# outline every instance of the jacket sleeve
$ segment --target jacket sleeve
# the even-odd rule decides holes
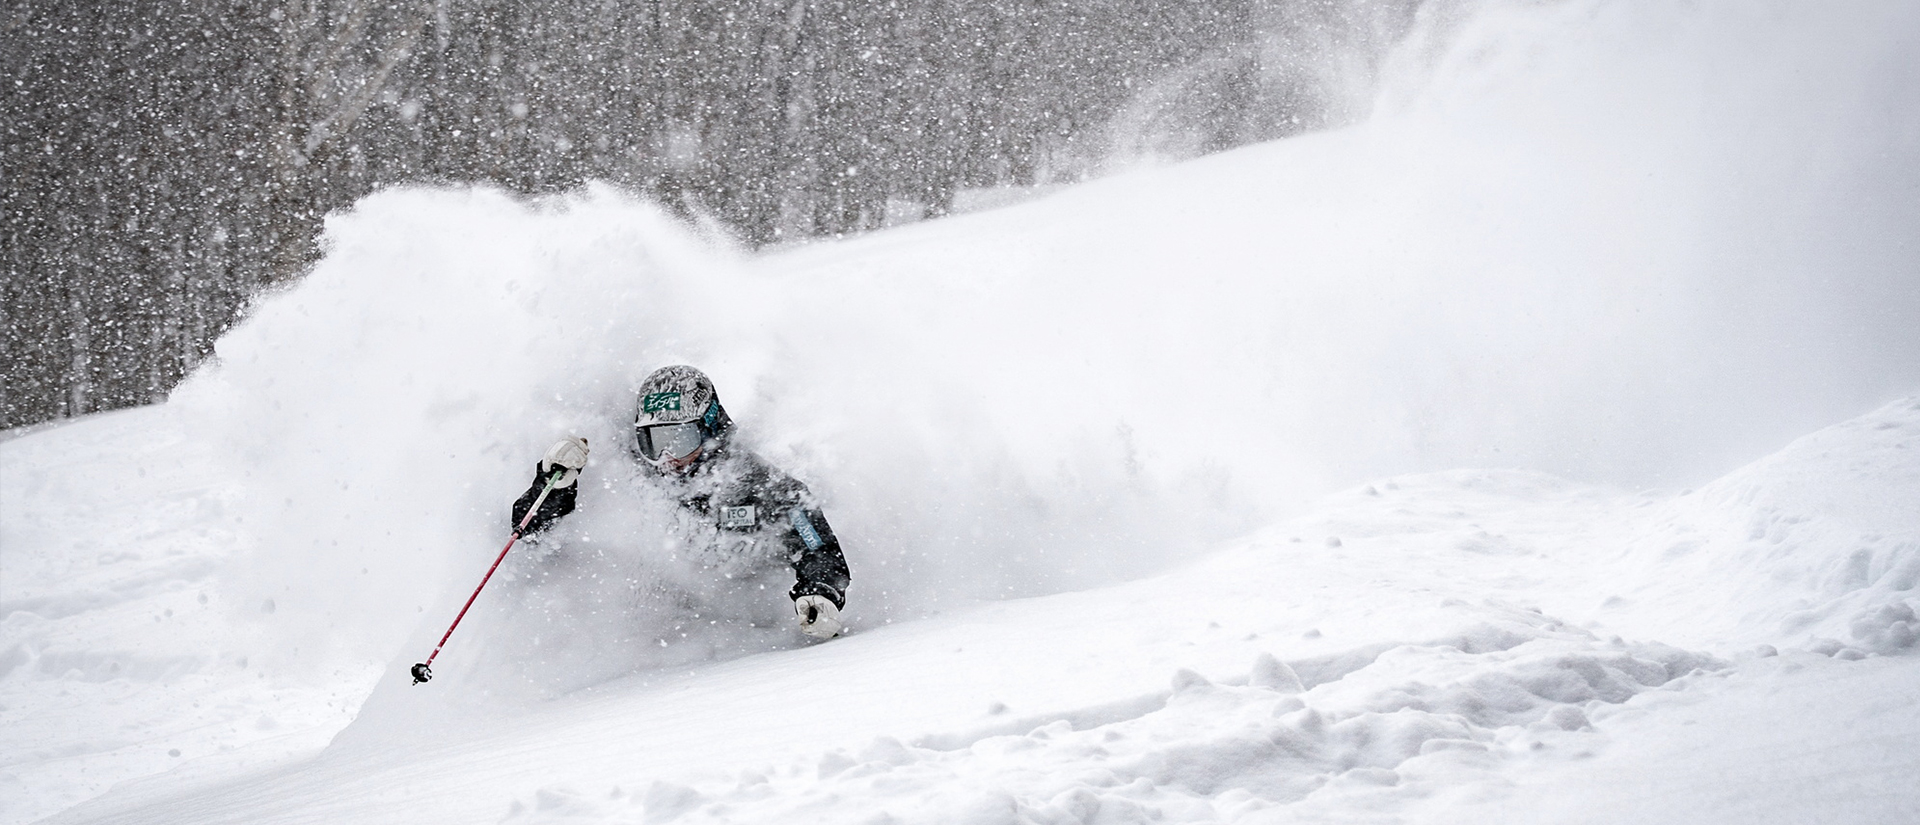
[[[755,484],[760,501],[776,506],[771,515],[776,521],[774,525],[788,560],[795,572],[796,582],[788,595],[795,600],[808,595],[825,596],[838,608],[844,608],[846,591],[850,581],[850,573],[839,543],[831,527],[804,484],[756,458],[757,471],[762,474]]]
[[[575,482],[564,487],[554,487],[521,535],[529,535],[540,532],[562,517],[572,512],[575,508],[579,484]],[[514,502],[511,513],[510,529],[517,527],[545,486],[547,480],[537,465],[531,486]]]
[[[808,595],[826,596],[838,608],[845,608],[845,593],[850,581],[850,572],[839,544],[823,514],[806,503],[800,503],[787,511],[789,529],[784,533],[788,556],[796,575],[796,582],[789,596],[795,600]]]

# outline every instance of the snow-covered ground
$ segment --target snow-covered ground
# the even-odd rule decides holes
[[[167,404],[9,434],[0,454],[0,824],[35,822],[1097,822],[1202,821],[1905,822],[1920,819],[1920,594],[1920,247],[1920,8],[1902,3],[1609,2],[1434,4],[1384,73],[1377,114],[1362,125],[1107,179],[1007,208],[750,258],[606,191],[529,205],[484,191],[388,191],[331,221],[327,259],[297,287],[264,298]],[[661,555],[657,505],[620,447],[635,381],[674,361],[706,367],[749,441],[820,493],[854,567],[849,636],[821,645],[739,620],[764,606],[697,598],[703,571]],[[547,442],[572,432],[596,445],[578,513],[541,544],[516,550],[420,687],[406,682],[503,542],[505,510]]]
[[[1920,814],[1920,660],[1910,654],[1920,633],[1920,398],[1823,431],[1694,492],[1629,494],[1524,471],[1454,471],[1379,479],[1168,572],[1108,588],[953,608],[928,618],[866,629],[829,644],[644,670],[548,700],[502,704],[436,683],[406,686],[402,658],[330,748],[314,753],[365,687],[363,671],[288,688],[186,645],[210,610],[197,604],[196,579],[155,559],[105,559],[91,589],[15,607],[7,628],[33,649],[8,680],[9,791],[26,804],[62,803],[176,761],[174,771],[127,784],[58,821],[149,822],[745,822],[805,820],[861,822],[1440,821],[1621,821],[1627,814],[1660,822],[1904,822]],[[7,449],[92,428],[92,443],[149,411],[87,422]],[[139,650],[70,650],[111,638],[140,638]],[[59,604],[116,616],[60,621]],[[140,491],[180,489],[177,478]]]

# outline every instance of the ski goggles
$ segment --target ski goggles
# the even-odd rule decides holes
[[[651,460],[680,459],[689,456],[705,442],[705,432],[698,421],[671,424],[644,426],[636,428],[638,445],[642,455]]]

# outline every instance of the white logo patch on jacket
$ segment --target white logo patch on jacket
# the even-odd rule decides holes
[[[749,529],[757,526],[758,521],[756,508],[750,505],[720,507],[719,526],[726,529]]]

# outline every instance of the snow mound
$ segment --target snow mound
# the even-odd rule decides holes
[[[1920,634],[1914,610],[1920,599],[1920,451],[1920,398],[1909,398],[1812,434],[1659,509],[1642,535],[1635,537],[1641,564],[1660,572],[1668,589],[1708,590],[1721,596],[1726,613],[1756,643],[1809,647],[1834,656],[1897,652],[1912,648]]]

